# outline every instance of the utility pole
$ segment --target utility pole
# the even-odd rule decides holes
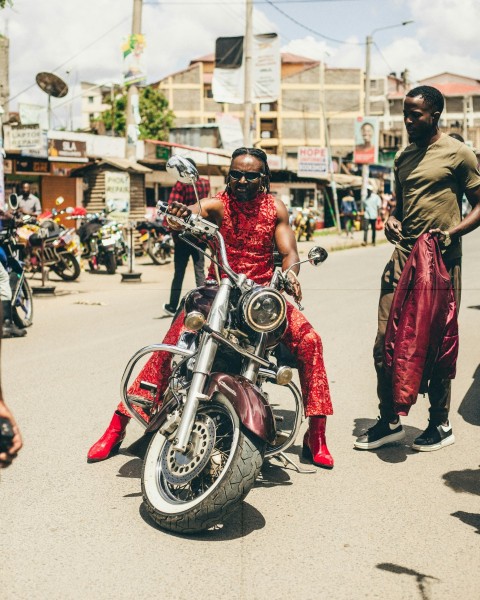
[[[401,75],[402,77],[405,93],[406,94],[410,85],[409,76],[409,71],[406,67]],[[408,135],[405,126],[403,126],[402,129],[402,148],[405,148],[408,144]]]
[[[370,115],[370,90],[371,68],[371,49],[373,38],[373,34],[366,36],[366,52],[365,75],[364,98],[364,115],[365,117]],[[364,200],[367,195],[367,188],[369,176],[369,164],[362,164],[362,180],[361,199]]]
[[[251,135],[252,103],[252,86],[253,64],[253,0],[246,0],[246,25],[244,43],[245,66],[244,75],[244,116],[243,131],[244,143],[246,147],[252,146]]]
[[[136,131],[137,125],[135,122],[133,110],[134,103],[138,101],[138,89],[135,84],[131,84],[128,89],[127,102],[126,127],[126,158],[129,160],[136,161],[136,144],[137,138]],[[141,34],[141,30],[142,10],[143,0],[133,0],[132,35],[136,35]],[[133,100],[135,96],[137,100]]]

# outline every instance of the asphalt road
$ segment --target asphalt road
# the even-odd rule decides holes
[[[128,358],[141,346],[161,340],[169,321],[157,318],[168,295],[172,266],[140,265],[142,284],[121,284],[119,276],[82,274],[80,282],[69,284],[58,282],[58,297],[35,299],[34,323],[26,338],[3,341],[3,389],[23,432],[25,446],[13,467],[0,474],[0,595],[2,599],[182,599],[355,599],[373,598],[397,600],[478,599],[480,579],[480,470],[479,466],[480,388],[480,284],[480,233],[473,233],[465,242],[460,355],[451,416],[457,443],[434,453],[414,453],[408,445],[427,424],[427,400],[421,396],[405,422],[406,441],[371,453],[353,450],[353,438],[377,417],[377,404],[371,351],[376,329],[376,309],[380,273],[392,250],[387,244],[332,253],[326,264],[316,269],[307,265],[301,273],[307,315],[322,335],[335,412],[328,422],[328,441],[336,462],[334,470],[305,475],[270,464],[230,524],[219,530],[195,537],[180,537],[161,532],[145,515],[140,490],[141,460],[125,452],[101,464],[86,464],[86,451],[103,431],[118,400],[120,378]],[[131,423],[124,448],[139,438],[140,427]],[[300,439],[290,455],[300,463]]]

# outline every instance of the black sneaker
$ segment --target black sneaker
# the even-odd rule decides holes
[[[396,424],[391,424],[387,421],[379,418],[376,424],[359,437],[358,437],[354,443],[354,447],[358,449],[369,450],[378,448],[389,443],[399,441],[405,437],[405,433],[399,419]]]
[[[165,316],[174,317],[176,311],[168,304],[163,304],[162,308]]]
[[[449,422],[445,425],[436,425],[429,422],[427,429],[418,437],[414,441],[412,448],[418,451],[425,451],[425,452],[438,450],[454,443],[455,439],[452,428]]]
[[[5,319],[3,324],[2,331],[2,338],[24,337],[28,332],[24,329],[18,328],[14,322],[9,320],[10,319]]]

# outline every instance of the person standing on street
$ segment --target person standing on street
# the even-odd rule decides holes
[[[22,184],[22,194],[18,197],[19,208],[23,214],[28,215],[36,216],[40,215],[42,211],[41,204],[39,198],[30,192],[30,185],[27,181]]]
[[[199,287],[203,285],[205,279],[204,264],[204,255],[200,252],[179,238],[179,234],[173,231],[173,238],[175,246],[174,257],[174,276],[172,282],[169,303],[163,305],[163,310],[166,316],[174,316],[179,304],[183,282],[187,265],[190,257],[192,257],[194,267],[196,286]],[[197,201],[193,185],[183,183],[178,181],[173,188],[169,198],[168,203],[178,202],[189,206],[197,203]],[[199,178],[195,184],[200,199],[210,196],[210,185],[208,180],[204,178]],[[197,167],[193,159],[188,158],[194,167]]]
[[[368,239],[368,230],[370,226],[372,230],[372,245],[376,246],[376,221],[382,207],[382,202],[380,196],[373,192],[373,187],[369,184],[367,187],[367,197],[362,201],[362,205],[364,212],[364,239],[362,245],[366,247]]]
[[[378,315],[378,330],[373,352],[377,376],[380,416],[376,424],[359,437],[354,444],[357,449],[371,450],[404,438],[405,434],[399,418],[394,409],[392,380],[385,368],[385,333],[396,286],[409,255],[419,236],[427,232],[437,237],[443,253],[442,258],[451,279],[458,311],[461,288],[461,237],[480,226],[480,176],[476,156],[466,145],[439,131],[438,123],[444,107],[443,95],[432,86],[420,86],[408,92],[404,101],[404,120],[410,144],[396,156],[394,163],[396,208],[385,224],[385,235],[396,247],[382,275]],[[412,448],[418,451],[438,450],[455,442],[449,415],[452,382],[433,373],[428,385],[430,419],[427,429],[414,440]],[[465,193],[472,207],[470,214],[462,220],[460,211],[462,196]]]

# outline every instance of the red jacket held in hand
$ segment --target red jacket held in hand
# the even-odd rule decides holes
[[[385,363],[392,375],[393,395],[395,411],[400,415],[407,415],[411,407],[416,401],[418,394],[426,391],[428,382],[433,374],[444,379],[451,379],[455,377],[458,352],[458,333],[457,310],[450,278],[442,258],[438,238],[427,233],[419,237],[405,265],[395,291],[385,336]]]

